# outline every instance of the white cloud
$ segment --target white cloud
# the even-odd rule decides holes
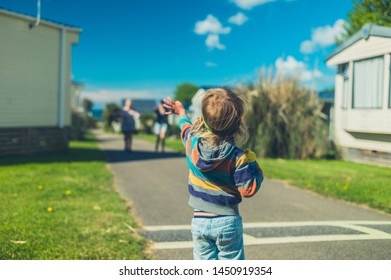
[[[195,26],[194,32],[199,35],[203,35],[212,33],[215,34],[226,34],[230,33],[231,29],[230,27],[223,27],[219,20],[215,17],[212,15],[208,15],[206,19],[202,21],[198,21]]]
[[[207,61],[206,63],[205,61],[205,66],[208,67],[215,68],[213,67],[218,67],[218,64],[217,64],[213,62]]]
[[[318,27],[313,29],[311,33],[311,40],[307,40],[302,42],[300,46],[300,51],[305,54],[309,54],[314,52],[318,49],[327,47],[335,44],[335,39],[341,36],[345,31],[343,27],[345,20],[340,19],[335,22],[333,26],[329,25]]]
[[[312,71],[307,69],[307,65],[304,62],[296,60],[294,57],[290,56],[289,55],[285,61],[283,58],[278,58],[275,63],[275,66],[278,72],[281,73],[286,76],[291,76],[298,77],[300,80],[305,81],[310,81],[314,79],[315,78],[319,78],[323,76],[322,72],[316,69]]]
[[[303,41],[300,46],[300,52],[305,54],[309,54],[314,52],[316,47],[315,43],[314,42],[310,40],[305,40],[307,41]]]
[[[209,34],[207,37],[206,42],[205,42],[207,47],[211,50],[215,48],[222,50],[224,50],[226,47],[220,43],[219,36],[218,34]]]
[[[292,74],[300,72],[300,73],[304,71],[306,67],[305,63],[303,62],[297,61],[294,57],[290,56],[289,55],[285,61],[283,58],[278,58],[275,63],[277,70],[282,72],[285,74]]]
[[[242,13],[240,12],[237,13],[237,14],[233,16],[228,19],[229,22],[240,26],[241,25],[242,25],[246,22],[248,21],[248,17]]]
[[[306,81],[310,81],[316,78],[321,78],[323,76],[322,72],[316,69],[312,71],[306,70],[304,70],[301,74],[301,80]]]
[[[227,47],[220,43],[220,39],[219,35],[222,34],[228,34],[232,31],[230,27],[223,27],[223,26],[217,18],[212,15],[208,15],[206,19],[202,21],[198,21],[195,26],[194,32],[199,35],[207,35],[206,42],[205,40],[206,45],[210,50],[215,49],[223,50]]]
[[[316,68],[313,72],[314,77],[317,78],[323,77],[323,73],[319,70],[317,69]]]
[[[262,5],[270,2],[274,2],[277,0],[230,0],[234,3],[240,8],[249,10],[256,6]]]
[[[333,26],[328,25],[323,27],[319,27],[314,30],[312,34],[312,40],[322,47],[326,47],[335,44],[335,39],[346,31],[343,28],[345,21],[341,19],[340,19],[335,22]]]

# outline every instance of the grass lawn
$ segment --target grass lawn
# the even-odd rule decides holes
[[[130,208],[113,187],[113,179],[111,174],[106,168],[103,154],[98,150],[96,142],[91,139],[83,142],[71,142],[69,152],[65,154],[0,158],[0,259],[7,259],[11,260],[20,259],[28,260],[33,259],[68,259],[72,260],[93,259],[107,260],[112,259],[147,259],[145,252],[146,241],[132,234],[128,226],[136,228],[137,225],[129,213]]]
[[[348,201],[366,205],[372,208],[378,209],[391,214],[391,168],[347,162],[338,160],[307,160],[303,161],[297,160],[269,159],[261,159],[259,162],[263,169],[266,177],[273,178],[283,179],[294,185],[318,192],[324,195],[342,199]]]
[[[285,180],[293,185],[314,191],[324,195],[352,202],[366,205],[372,208],[378,209],[391,214],[391,168],[362,164],[353,163],[337,160],[307,160],[303,161],[299,160],[269,159],[259,159],[258,161],[264,172],[265,177]],[[184,151],[180,140],[168,140],[166,146],[179,151]],[[154,136],[149,136],[139,135],[141,139],[153,141]]]

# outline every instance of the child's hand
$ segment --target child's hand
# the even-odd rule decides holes
[[[185,115],[186,113],[186,112],[183,105],[180,101],[175,101],[175,102],[169,97],[166,99],[164,99],[164,103],[163,106],[171,111],[164,113],[168,115],[171,114]]]
[[[256,154],[248,148],[245,150],[245,154],[249,162],[253,162],[256,161]]]

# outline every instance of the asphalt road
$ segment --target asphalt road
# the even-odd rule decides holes
[[[391,216],[367,208],[328,198],[286,184],[280,181],[266,179],[257,195],[252,198],[243,200],[240,207],[241,214],[243,218],[246,259],[261,260],[354,260],[358,259],[371,260],[391,259]],[[114,175],[116,187],[122,196],[131,202],[133,213],[142,227],[140,234],[153,241],[152,249],[155,259],[172,260],[192,260],[192,246],[190,228],[192,209],[188,206],[187,181],[188,170],[183,156],[175,152],[155,153],[153,144],[138,140],[134,141],[134,151],[131,153],[123,152],[122,136],[106,134],[96,130],[101,149],[106,152],[108,166]]]

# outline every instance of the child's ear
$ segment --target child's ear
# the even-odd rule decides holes
[[[203,117],[201,116],[199,116],[199,121],[202,122],[203,121]]]

